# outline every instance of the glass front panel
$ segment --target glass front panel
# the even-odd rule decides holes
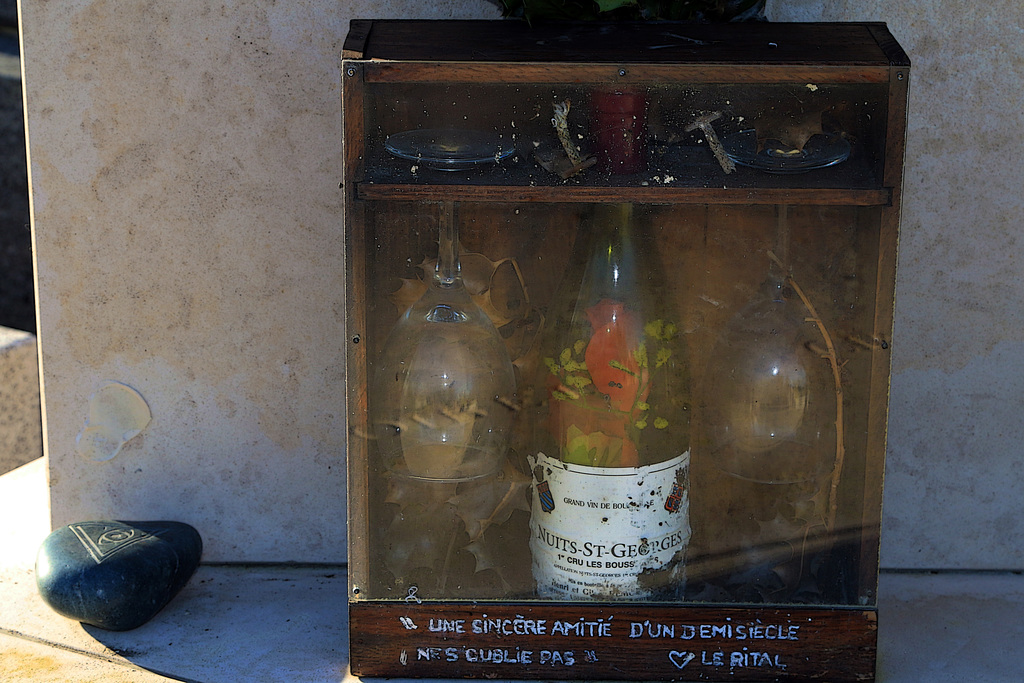
[[[876,326],[891,318],[891,302],[877,303],[886,206],[880,197],[886,106],[884,84],[819,84],[670,86],[395,84],[365,85],[364,172],[350,235],[350,302],[359,335],[350,360],[350,418],[352,582],[356,600],[540,600],[839,605],[874,605],[886,388],[887,344]],[[653,202],[649,188],[749,190],[750,203],[683,194]],[[519,202],[516,188],[550,188],[550,192]],[[777,190],[820,191],[783,204]]]
[[[630,184],[669,187],[711,183],[716,186],[753,187],[766,185],[765,173],[772,173],[768,186],[872,188],[879,183],[886,107],[886,84],[676,85],[516,85],[405,83],[368,85],[366,103],[367,179],[372,182],[429,184],[448,183],[541,185],[574,184]]]
[[[645,283],[647,269],[664,274],[656,295],[678,333],[683,378],[675,415],[653,416],[690,423],[672,454],[689,451],[689,539],[685,549],[685,600],[856,604],[872,586],[859,586],[861,545],[876,543],[878,509],[864,509],[865,460],[873,354],[879,347],[873,327],[879,210],[859,206],[634,206],[632,221],[643,226],[644,252],[653,260],[633,262]],[[435,378],[474,369],[458,349],[460,329],[448,337],[430,329],[406,338],[390,353],[409,356],[382,366],[386,342],[400,320],[424,295],[434,275],[442,220],[447,216],[440,203],[376,202],[369,209],[365,347],[370,389],[366,419],[369,473],[366,518],[370,557],[361,597],[404,599],[413,588],[420,598],[518,599],[536,596],[530,549],[546,532],[538,520],[531,460],[551,429],[544,412],[552,400],[545,376],[551,362],[578,340],[551,345],[545,333],[575,255],[596,210],[589,204],[460,203],[457,208],[461,271],[470,300],[487,316],[512,364],[516,386],[505,393],[489,388],[474,404],[413,405],[403,417],[388,416],[387,396],[372,389],[375,382],[391,383],[413,363],[436,362],[425,370]],[[643,539],[623,534],[618,548],[614,535],[602,540],[545,537],[574,566],[603,571],[638,557]],[[472,452],[441,453],[460,422],[478,430],[497,412],[513,421],[489,465],[460,470]],[[385,451],[387,440],[419,430],[436,433],[437,462],[417,468]],[[550,493],[559,512],[594,504],[568,482]],[[471,328],[467,344],[481,345],[482,334]],[[587,374],[594,382],[602,373],[592,366]],[[456,328],[463,323],[442,321],[433,324]],[[447,473],[445,457],[457,464]]]

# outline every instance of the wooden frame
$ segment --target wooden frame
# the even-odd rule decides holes
[[[351,664],[354,675],[450,678],[697,680],[874,680],[877,615],[876,593],[896,261],[910,61],[883,24],[627,25],[571,24],[530,28],[519,22],[353,21],[342,60],[348,357],[347,378]],[[555,603],[522,596],[464,595],[429,599],[410,586],[375,588],[375,489],[368,389],[373,356],[386,326],[381,290],[404,272],[397,256],[382,255],[382,247],[407,244],[410,264],[424,255],[414,246],[430,242],[396,217],[408,209],[444,200],[463,203],[481,225],[466,240],[524,257],[523,235],[558,243],[554,223],[529,232],[513,219],[500,234],[485,225],[511,207],[554,221],[572,218],[580,205],[631,201],[683,227],[671,243],[671,258],[714,265],[740,249],[766,249],[765,228],[785,206],[799,248],[824,265],[806,271],[811,282],[849,303],[850,314],[834,304],[822,317],[855,331],[843,371],[852,377],[845,402],[850,462],[833,492],[842,520],[820,543],[841,548],[843,598],[802,605],[798,602]],[[648,176],[584,176],[568,182],[545,176],[527,155],[494,173],[411,173],[382,150],[386,127],[410,113],[388,114],[382,107],[412,96],[412,107],[468,90],[480,101],[499,100],[521,90],[539,102],[549,90],[579,93],[598,85],[645,87],[673,102],[689,91],[789,93],[822,87],[849,88],[869,111],[850,114],[860,127],[853,143],[860,156],[844,167],[803,175],[765,175],[747,168],[727,177],[710,162],[686,177],[654,184]],[[695,560],[690,576],[710,576],[732,559],[708,554]],[[709,281],[706,292],[734,296],[721,283]],[[738,283],[752,266],[745,262],[732,268]],[[703,324],[711,328],[722,315],[708,312]],[[695,491],[702,481],[699,468],[690,474]],[[721,221],[736,222],[734,240]],[[846,272],[833,264],[846,257]]]

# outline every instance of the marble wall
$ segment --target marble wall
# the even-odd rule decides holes
[[[46,440],[53,525],[99,517],[176,519],[196,525],[206,540],[205,561],[341,561],[345,560],[344,451],[343,237],[341,220],[340,52],[350,16],[401,15],[445,18],[495,16],[495,9],[479,2],[448,2],[422,8],[411,3],[353,4],[315,0],[236,0],[187,3],[106,0],[24,1],[22,11],[32,197],[38,278]],[[94,461],[77,453],[76,440],[90,414],[90,397],[109,380],[133,387],[147,402],[153,419],[110,460]]]
[[[430,3],[305,0],[235,0],[187,3],[98,0],[21,0],[46,434],[53,525],[102,516],[176,519],[197,525],[207,542],[206,561],[343,561],[345,557],[342,258],[338,57],[349,17],[493,18],[498,11],[483,0],[452,0]],[[1021,250],[1013,228],[1022,214],[1020,110],[1024,45],[1017,0],[981,4],[951,0],[771,1],[774,20],[886,20],[914,60],[903,241],[901,247],[883,565],[901,567],[1024,568],[1024,522],[1018,513],[1024,470],[1020,460],[1022,371]],[[110,381],[130,386],[144,398],[153,419],[111,459],[98,461],[79,454],[75,441],[91,414],[92,395]]]

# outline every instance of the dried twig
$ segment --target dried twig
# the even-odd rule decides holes
[[[596,157],[591,156],[585,157],[581,154],[580,149],[572,141],[569,130],[567,118],[571,107],[571,101],[567,99],[563,102],[553,104],[553,117],[551,121],[559,139],[564,155],[559,152],[544,153],[534,152],[534,158],[541,167],[550,172],[557,174],[561,179],[565,180],[596,163]]]
[[[807,321],[815,323],[827,347],[827,352],[823,357],[827,359],[831,368],[836,392],[836,451],[830,487],[828,517],[826,523],[826,529],[830,533],[834,530],[838,507],[838,489],[845,458],[843,404],[844,400],[840,372],[841,368],[831,336],[812,304],[796,281],[790,276],[787,281],[797,294],[807,309],[810,316]]]
[[[597,160],[595,156],[588,157],[578,164],[574,164],[567,158],[559,154],[550,158],[546,158],[535,152],[533,157],[541,167],[565,180],[595,164]]]
[[[844,397],[841,379],[841,364],[831,335],[810,300],[790,273],[785,280],[801,300],[809,315],[806,321],[815,323],[826,347],[822,357],[828,360],[833,377],[836,395],[836,451],[829,494],[829,508],[826,523],[826,531],[831,534],[834,529],[838,510],[838,490],[845,459],[843,402]],[[775,254],[768,250],[768,257],[785,271],[789,271]]]
[[[735,164],[728,156],[711,123],[721,117],[721,112],[712,112],[712,113],[701,116],[685,128],[686,133],[698,129],[703,132],[712,152],[727,175],[735,171]]]
[[[552,124],[556,131],[562,146],[573,166],[577,166],[581,164],[583,160],[576,146],[572,143],[569,132],[567,118],[571,105],[571,101],[567,99],[563,102],[553,104],[554,115],[552,119]]]

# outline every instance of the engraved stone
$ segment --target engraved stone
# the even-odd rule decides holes
[[[152,618],[181,590],[198,566],[202,551],[202,539],[194,528],[184,523],[167,521],[129,522],[103,520],[74,523],[56,530],[49,535],[40,548],[36,563],[37,586],[43,600],[57,612],[67,617],[108,630],[121,631],[136,628]]]

